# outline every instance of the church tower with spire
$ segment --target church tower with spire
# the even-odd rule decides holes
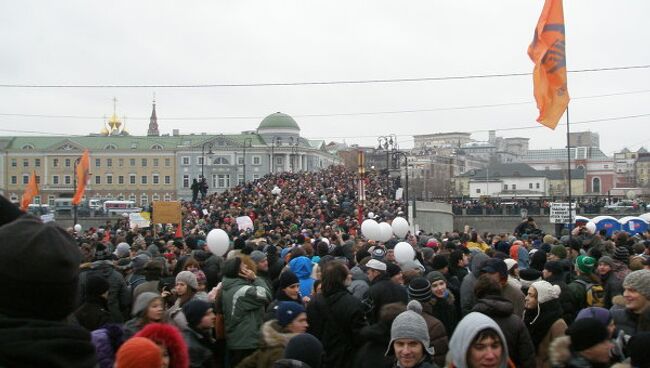
[[[147,133],[147,136],[160,136],[157,120],[155,95],[154,95],[152,112],[150,117],[150,121]]]

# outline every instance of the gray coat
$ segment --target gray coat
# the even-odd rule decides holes
[[[102,277],[107,280],[109,284],[108,307],[111,317],[110,323],[120,323],[124,322],[126,316],[128,316],[131,303],[131,296],[123,276],[116,270],[110,261],[97,261],[92,263],[90,269],[82,269],[79,275],[79,282],[78,297],[79,305],[85,301],[85,294],[87,279],[90,274],[94,274]]]
[[[476,252],[472,258],[471,263],[471,273],[464,277],[461,285],[460,294],[461,311],[463,315],[470,313],[475,303],[474,288],[477,279],[480,275],[480,267],[484,261],[489,258],[487,255],[481,252]]]
[[[367,276],[358,266],[354,266],[350,271],[352,275],[352,282],[350,286],[348,286],[348,290],[352,295],[356,297],[362,301],[368,292],[369,288],[369,281]]]

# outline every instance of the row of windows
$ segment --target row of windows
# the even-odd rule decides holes
[[[226,157],[220,156],[212,160],[212,165],[230,165],[230,160]],[[187,166],[191,165],[191,158],[188,156],[184,156],[181,160],[182,165]],[[252,161],[251,159],[253,165],[261,165],[261,156],[252,156]],[[196,157],[196,165],[203,165],[204,161],[204,157],[198,156],[200,157]],[[244,165],[244,157],[240,155],[237,159],[238,165]],[[278,156],[279,161],[278,162],[280,165],[282,162],[282,158]],[[205,165],[210,165],[210,162],[206,162]]]
[[[101,199],[112,200],[112,199],[119,200],[130,200],[136,202],[138,197],[132,193],[128,197],[120,193],[114,196],[110,193],[107,194],[101,197]],[[159,201],[162,199],[164,201],[171,201],[173,196],[169,193],[165,193],[162,197],[157,193],[154,193],[151,197],[151,201]],[[140,195],[140,206],[146,206],[149,202],[149,196],[144,193]],[[48,204],[53,207],[56,196],[52,195],[48,195]],[[41,196],[39,195],[33,198],[33,204],[41,204]],[[10,201],[17,202],[19,198],[17,194],[11,194]],[[87,199],[84,195],[83,200]]]
[[[94,158],[95,167],[101,167],[103,163],[107,167],[112,167],[116,162],[118,167],[124,167],[127,159],[121,158],[117,159],[109,158],[106,159]],[[62,167],[72,167],[74,160],[70,158],[61,159],[57,158],[53,158],[51,161],[51,167],[55,168]],[[150,164],[154,167],[160,167],[160,158],[155,158],[151,159],[143,158],[140,161],[140,167],[146,167]],[[33,161],[33,167],[41,167],[41,159],[36,157]],[[130,158],[128,162],[129,167],[135,167],[137,162],[136,158]],[[164,158],[164,167],[171,167],[172,163],[171,158]],[[22,167],[30,167],[30,159],[22,159]],[[11,159],[11,167],[18,167],[18,159]]]
[[[68,175],[63,176],[53,175],[51,182],[52,185],[58,185],[62,184],[67,185],[72,185],[72,176]],[[151,177],[151,184],[156,185],[160,184],[160,176],[155,174]],[[112,175],[106,175],[104,178],[105,184],[110,185],[115,183]],[[137,175],[128,175],[129,184],[137,184]],[[98,185],[102,184],[102,176],[98,175],[94,177],[94,183]],[[140,176],[140,184],[148,184],[149,180],[148,176]],[[29,174],[23,174],[22,179],[22,184],[28,184],[29,178]],[[117,176],[117,184],[125,184],[125,177],[120,175],[121,176]],[[171,176],[164,176],[164,185],[171,185]],[[16,185],[18,184],[18,180],[17,176],[11,176],[11,184]],[[37,183],[40,184],[41,181],[40,176],[36,176]]]
[[[231,180],[229,174],[213,174],[211,180],[211,188],[220,188],[222,189],[231,187]],[[190,188],[190,175],[183,175],[183,188]],[[237,185],[244,185],[244,176],[240,174],[237,178]],[[253,180],[257,180],[261,177],[256,174],[253,175]]]

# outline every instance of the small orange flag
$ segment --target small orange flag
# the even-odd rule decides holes
[[[39,189],[36,176],[36,172],[34,170],[29,179],[27,186],[26,186],[21,200],[21,204],[20,209],[24,211],[27,210],[28,206],[32,203],[33,198],[39,194]]]
[[[570,99],[568,94],[567,83],[565,43],[565,31],[562,0],[546,0],[534,34],[533,40],[528,49],[528,55],[535,64],[533,75],[534,87],[534,94],[540,114],[536,121],[554,130],[566,109]]]
[[[76,167],[76,184],[77,186],[75,194],[72,200],[72,205],[78,205],[81,201],[84,194],[86,185],[88,181],[89,175],[89,167],[90,169],[89,160],[89,153],[87,149],[83,152],[79,162]]]

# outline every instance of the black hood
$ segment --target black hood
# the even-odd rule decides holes
[[[514,307],[512,302],[504,298],[496,296],[490,296],[485,298],[477,300],[472,311],[482,313],[490,317],[507,317],[513,314],[514,310]]]

